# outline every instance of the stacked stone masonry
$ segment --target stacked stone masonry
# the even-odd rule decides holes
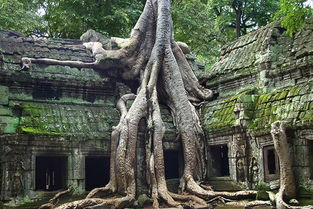
[[[202,79],[208,87],[219,93],[218,99],[202,106],[202,123],[205,130],[209,146],[224,145],[228,146],[229,178],[247,188],[255,188],[264,183],[274,189],[279,187],[279,165],[277,157],[273,149],[273,143],[270,133],[271,124],[278,120],[288,121],[288,136],[292,145],[294,158],[294,168],[299,186],[299,194],[303,195],[308,193],[312,195],[313,175],[312,151],[313,111],[313,28],[308,28],[292,37],[285,34],[285,30],[281,27],[278,21],[240,38],[235,42],[223,48],[221,58]],[[215,169],[213,164],[209,159],[208,170]],[[217,178],[213,174],[212,179]]]
[[[77,60],[85,62],[95,61],[90,52],[86,50],[81,41],[75,40],[40,40],[24,37],[8,31],[0,31],[0,195],[0,200],[6,200],[27,195],[31,197],[38,195],[40,190],[53,190],[72,186],[78,193],[93,186],[87,168],[94,169],[91,164],[100,159],[107,163],[110,155],[110,136],[112,127],[118,123],[119,113],[115,106],[120,96],[135,89],[132,83],[127,83],[114,76],[114,69],[106,74],[87,68],[80,69],[61,66],[51,66],[35,64],[27,71],[21,71],[21,57],[48,58],[63,60]],[[285,120],[289,122],[288,135],[292,144],[297,179],[300,184],[300,194],[305,195],[313,186],[313,28],[309,28],[293,37],[286,36],[278,21],[240,38],[235,42],[224,47],[219,60],[208,72],[202,73],[204,66],[196,62],[193,55],[185,55],[202,83],[220,96],[213,101],[207,102],[199,109],[206,138],[206,144],[207,180],[217,190],[235,190],[249,188],[255,188],[264,183],[273,189],[278,188],[279,169],[270,134],[270,124],[277,120]],[[181,146],[176,134],[170,111],[166,107],[162,107],[162,118],[166,127],[164,145],[167,155],[179,159],[178,166],[167,165],[170,160],[165,159],[166,166],[178,168],[174,176],[179,176],[182,172]],[[137,174],[137,186],[142,193],[146,192],[144,150],[146,136],[145,121],[141,121],[137,146]],[[109,39],[104,39],[105,48],[110,48]],[[57,182],[53,186],[50,179],[54,177]],[[175,186],[177,181],[168,181]],[[49,170],[45,164],[54,169]],[[105,168],[109,173],[107,164]]]
[[[125,85],[122,81],[87,68],[74,68],[63,66],[51,66],[35,64],[27,71],[21,71],[21,57],[46,58],[90,62],[95,61],[90,52],[85,48],[80,40],[63,40],[59,39],[45,40],[40,40],[21,36],[12,32],[0,31],[0,182],[0,200],[7,200],[28,195],[30,197],[38,196],[40,190],[53,190],[73,187],[78,193],[96,186],[90,179],[94,178],[103,184],[99,176],[92,176],[92,173],[98,173],[97,167],[94,163],[102,159],[107,164],[103,167],[99,165],[101,174],[108,175],[109,171],[110,141],[112,126],[117,125],[119,118],[119,113],[115,106],[121,95],[131,92],[132,84]],[[173,142],[176,138],[176,131],[169,112],[164,106],[162,109],[164,122],[167,128],[165,135],[165,149],[176,150],[180,147],[178,143]],[[144,139],[144,130],[138,137],[142,142],[138,144],[138,171],[144,170],[144,152],[140,151],[145,146]],[[144,192],[144,184],[137,184]],[[144,172],[141,178],[145,179]],[[107,38],[105,43],[110,43]],[[86,169],[95,169],[90,171]]]

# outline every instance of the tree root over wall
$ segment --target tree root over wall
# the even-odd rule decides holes
[[[287,122],[283,121],[277,121],[272,124],[271,129],[271,133],[274,144],[275,149],[279,158],[280,170],[280,188],[277,194],[275,194],[268,192],[272,203],[277,209],[298,208],[313,208],[313,206],[306,206],[302,207],[298,206],[292,206],[286,203],[286,200],[296,197],[296,188],[297,186],[293,171],[293,154],[291,148],[292,148],[289,142],[286,134]]]
[[[201,186],[196,182],[202,178],[204,168],[203,153],[203,133],[197,113],[193,103],[201,102],[212,98],[212,91],[201,86],[188,63],[183,52],[189,51],[188,46],[174,41],[173,34],[173,26],[170,11],[170,0],[147,0],[144,10],[132,31],[130,38],[123,41],[123,47],[117,50],[104,50],[100,42],[90,42],[83,44],[91,50],[96,59],[94,63],[85,63],[77,61],[63,61],[46,58],[22,58],[24,70],[29,68],[32,63],[37,63],[51,65],[63,65],[80,68],[85,67],[92,68],[99,72],[116,69],[123,80],[133,80],[140,83],[136,94],[128,94],[121,97],[117,104],[121,114],[119,124],[113,128],[111,139],[111,150],[110,181],[105,187],[95,189],[89,193],[86,199],[68,203],[58,206],[51,204],[51,208],[65,209],[74,208],[123,208],[134,203],[136,196],[136,171],[136,148],[138,127],[139,121],[144,118],[147,122],[148,136],[146,144],[146,155],[147,179],[154,208],[159,208],[159,201],[162,200],[166,205],[179,208],[186,207],[209,207],[211,198],[224,199],[237,199],[256,196],[256,191],[222,192],[216,192]],[[164,168],[163,146],[162,141],[165,129],[161,116],[159,103],[165,104],[170,108],[182,143],[184,163],[184,170],[180,181],[179,194],[175,194],[168,191],[165,179]],[[127,100],[133,100],[131,107],[127,109]],[[112,196],[103,199],[99,197],[107,194]]]

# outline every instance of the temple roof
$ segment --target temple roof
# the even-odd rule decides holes
[[[271,123],[278,120],[283,120],[288,121],[291,127],[296,129],[301,128],[312,127],[313,121],[313,28],[309,27],[291,37],[284,33],[285,31],[277,21],[256,31],[241,37],[236,41],[228,45],[223,48],[221,57],[219,60],[206,75],[207,80],[206,85],[220,94],[218,99],[205,105],[204,109],[203,124],[207,133],[218,134],[227,134],[227,130],[232,132],[235,129],[247,130],[250,134],[269,134]]]
[[[0,133],[8,134],[23,133],[46,135],[52,135],[73,136],[79,138],[101,138],[110,139],[111,127],[118,122],[119,116],[118,112],[115,108],[115,103],[117,98],[122,91],[131,91],[125,85],[119,84],[99,74],[92,69],[84,68],[80,69],[63,66],[52,66],[33,64],[28,71],[21,71],[21,57],[42,58],[49,58],[61,60],[77,60],[85,62],[93,62],[94,59],[89,51],[82,45],[82,41],[76,40],[52,39],[39,39],[24,37],[12,32],[0,30]]]
[[[270,24],[246,35],[242,36],[236,41],[223,47],[220,58],[206,74],[206,84],[209,88],[213,89],[221,94],[226,93],[231,94],[230,91],[235,92],[248,86],[271,87],[276,88],[284,85],[288,82],[292,82],[296,84],[307,81],[299,75],[309,73],[307,70],[313,66],[313,28],[308,27],[306,30],[296,34],[292,37],[288,36],[278,22],[274,22]]]

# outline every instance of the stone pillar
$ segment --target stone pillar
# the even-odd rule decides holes
[[[28,153],[24,156],[22,165],[23,169],[23,179],[24,191],[24,195],[29,195],[27,196],[32,197],[36,195],[32,192],[35,190],[35,178],[32,177],[35,176],[35,172],[34,159],[35,159],[29,150],[28,149]]]
[[[294,155],[295,161],[294,165],[295,167],[295,173],[296,177],[298,180],[300,185],[298,186],[302,186],[306,188],[306,189],[313,190],[313,129],[306,129],[304,130],[300,130],[296,131],[296,134],[295,134],[297,138],[294,142]]]
[[[8,200],[7,192],[8,182],[7,184],[8,177],[7,164],[6,162],[5,164],[3,159],[0,160],[2,160],[0,172],[1,172],[0,177],[1,178],[0,183],[0,200]]]
[[[247,183],[247,176],[248,166],[246,152],[246,141],[245,137],[243,133],[237,133],[233,135],[233,139],[230,146],[228,147],[232,148],[229,150],[230,154],[230,162],[231,160],[230,167],[230,176],[235,180],[238,182],[243,183]]]
[[[72,186],[75,190],[78,190],[75,192],[80,192],[85,190],[85,156],[83,156],[80,149],[78,148],[74,148],[71,154],[68,158],[68,180],[67,182],[68,186]]]

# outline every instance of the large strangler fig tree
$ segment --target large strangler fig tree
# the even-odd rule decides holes
[[[189,48],[184,44],[175,42],[173,35],[173,26],[170,11],[170,0],[147,0],[144,10],[132,31],[131,37],[121,43],[122,47],[116,50],[104,50],[100,42],[90,42],[83,44],[91,50],[96,59],[94,63],[85,63],[77,61],[62,61],[45,58],[41,59],[23,58],[24,68],[28,68],[31,63],[37,63],[55,65],[65,65],[75,67],[89,67],[99,71],[105,71],[113,68],[118,70],[124,80],[136,80],[139,84],[136,94],[128,94],[121,97],[117,104],[121,114],[119,124],[113,128],[111,140],[111,148],[110,181],[104,188],[97,188],[90,192],[86,199],[64,204],[57,208],[100,208],[105,205],[110,205],[114,208],[122,208],[132,203],[136,194],[135,170],[136,156],[136,148],[138,125],[141,119],[147,120],[148,136],[146,150],[147,179],[150,189],[150,195],[153,201],[153,207],[158,208],[160,199],[170,206],[181,207],[186,203],[204,206],[208,204],[205,200],[219,196],[231,198],[236,198],[256,194],[252,191],[243,191],[235,193],[221,192],[215,192],[209,189],[201,187],[197,182],[201,177],[204,164],[201,156],[203,135],[198,116],[192,103],[212,99],[212,91],[200,86],[187,61],[183,52]],[[159,106],[160,102],[166,104],[171,110],[182,144],[184,164],[184,168],[179,187],[180,194],[173,194],[168,191],[165,179],[162,141],[165,128],[162,121]],[[99,198],[100,193],[112,193],[117,195],[110,198],[104,199]],[[131,107],[127,110],[126,105],[127,100],[133,100]],[[47,207],[54,208],[53,203]],[[119,38],[114,40],[119,43]]]
[[[280,170],[280,186],[279,191],[275,194],[268,192],[271,200],[274,206],[278,209],[309,209],[313,208],[313,205],[301,206],[293,206],[288,203],[288,199],[289,200],[296,197],[296,189],[297,185],[296,180],[293,169],[293,161],[294,161],[292,153],[292,146],[287,136],[288,121],[275,121],[271,126],[271,133],[274,144],[275,149],[279,158]]]

